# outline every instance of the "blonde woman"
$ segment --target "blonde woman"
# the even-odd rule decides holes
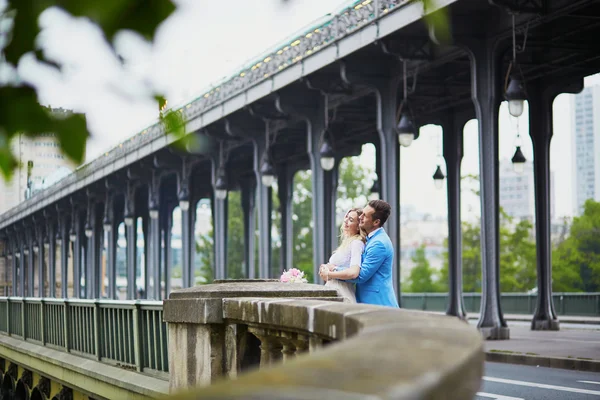
[[[344,302],[356,303],[355,284],[338,280],[339,279],[355,279],[360,271],[361,259],[364,250],[366,239],[366,234],[363,230],[359,228],[359,220],[362,210],[357,208],[352,208],[346,214],[341,229],[341,241],[340,245],[333,253],[329,260],[328,264],[320,267],[328,276],[325,286],[336,289],[340,295],[344,298]]]

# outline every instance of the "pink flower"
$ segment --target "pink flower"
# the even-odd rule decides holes
[[[294,269],[290,270],[290,271],[292,275],[292,276],[296,277],[298,276],[300,271],[296,269]]]
[[[289,277],[286,275],[282,275],[280,279],[280,281],[285,283],[289,282]]]

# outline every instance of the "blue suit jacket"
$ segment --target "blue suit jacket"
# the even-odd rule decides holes
[[[398,308],[399,306],[394,290],[392,280],[392,270],[394,255],[393,247],[389,237],[383,228],[377,231],[372,237],[368,238],[362,257],[360,273],[356,279],[347,281],[356,284],[356,295],[358,303],[363,303],[394,307]]]

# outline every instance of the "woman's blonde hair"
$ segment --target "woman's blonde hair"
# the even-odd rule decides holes
[[[340,239],[341,239],[339,247],[336,250],[336,252],[341,250],[349,246],[351,242],[358,239],[365,243],[367,235],[365,231],[359,227],[359,232],[353,235],[347,236],[344,231],[344,223],[341,224],[340,231]],[[344,219],[352,212],[356,212],[358,219],[362,215],[363,211],[359,208],[352,208],[345,213]]]

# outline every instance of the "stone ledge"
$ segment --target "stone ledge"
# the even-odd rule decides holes
[[[174,399],[197,399],[285,398],[292,399],[325,398],[354,398],[461,399],[472,398],[479,388],[483,369],[484,355],[482,337],[476,329],[455,318],[361,304],[333,304],[327,301],[278,299],[223,299],[224,318],[238,321],[288,330],[292,329],[342,340],[313,353],[299,356],[288,362],[238,376],[235,382],[223,380],[207,387],[177,395]]]
[[[13,338],[1,334],[0,339],[0,355],[4,358],[76,390],[94,397],[110,399],[149,399],[163,396],[168,393],[168,381],[148,376],[105,364],[100,362]]]
[[[279,298],[296,297],[338,297],[337,290],[327,288],[323,285],[294,283],[295,284],[277,282],[279,281],[248,280],[232,281],[226,280],[221,283],[202,285],[173,291],[169,296],[169,300],[174,299],[222,298],[243,297],[255,297],[266,298],[275,297]]]

